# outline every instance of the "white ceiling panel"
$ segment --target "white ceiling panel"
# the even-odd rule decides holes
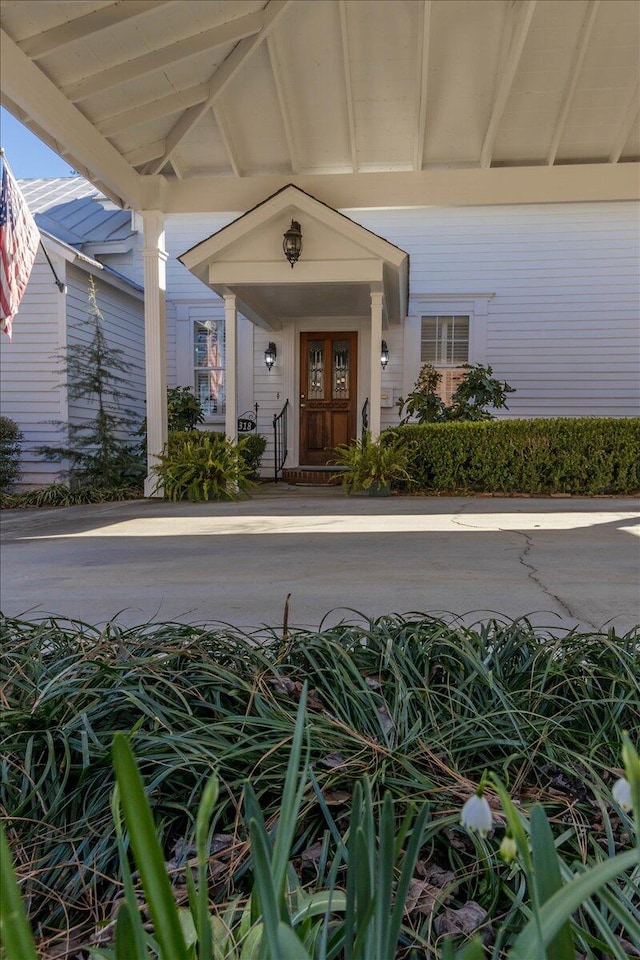
[[[272,72],[279,74],[281,84],[282,110],[289,113],[294,169],[318,172],[345,168],[345,158],[349,157],[349,127],[338,7],[330,0],[319,0],[311,4],[294,6],[287,14],[286,19],[275,29],[271,41]],[[291,77],[299,78],[299,82],[286,82]]]
[[[165,196],[174,177],[232,177],[245,183],[255,176],[298,178],[342,173],[363,180],[373,174],[420,174],[439,169],[604,164],[640,159],[638,128],[640,41],[640,4],[634,0],[443,0],[132,0],[113,2],[2,1],[2,102],[47,142],[119,198],[148,197],[149,178],[162,174]],[[255,201],[255,189],[243,193]]]
[[[434,4],[431,17],[431,35],[424,164],[478,163],[489,119],[497,79],[499,54],[508,8],[498,0],[481,3],[466,0],[453,4],[440,1]]]
[[[229,85],[222,99],[232,138],[237,147],[240,166],[245,173],[264,173],[274,170],[280,171],[292,169],[275,83],[271,69],[268,52],[264,46],[255,52],[246,66]]]
[[[22,0],[6,0],[2,5],[2,27],[18,42],[70,21],[111,5],[111,0],[100,2],[93,0],[68,0],[61,2],[54,0],[42,0],[26,3]]]

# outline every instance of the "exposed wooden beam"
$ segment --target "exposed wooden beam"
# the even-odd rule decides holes
[[[120,113],[113,115],[95,123],[96,128],[105,136],[112,137],[124,131],[184,110],[204,101],[208,95],[208,87],[204,83],[187,89],[129,109]]]
[[[163,155],[167,143],[163,139],[142,145],[127,152],[123,155],[126,161],[135,167],[140,166]]]
[[[246,211],[263,201],[265,197],[292,183],[331,206],[341,210],[398,206],[412,208],[433,205],[473,206],[533,203],[590,202],[640,199],[640,163],[627,162],[618,164],[600,163],[526,167],[495,167],[484,169],[427,169],[420,171],[357,174],[277,175],[238,178],[230,176],[199,177],[171,183],[164,177],[142,177],[143,202],[149,207],[155,203],[167,213]]]
[[[237,153],[230,130],[226,114],[221,100],[219,99],[212,107],[214,115],[233,173],[237,177],[243,177],[242,169],[238,159]]]
[[[259,32],[240,41],[222,64],[218,67],[209,84],[209,95],[206,101],[189,109],[177,122],[167,137],[167,148],[164,156],[145,170],[146,174],[153,175],[161,170],[178,145],[219,97],[228,84],[265,39],[288,7],[292,0],[270,0],[266,7],[257,14],[261,24]]]
[[[275,84],[281,116],[283,123],[292,172],[297,173],[299,168],[290,114],[286,98],[286,87],[280,65],[281,61],[274,32],[267,37],[266,43]]]
[[[176,177],[181,181],[185,179],[184,174],[184,170],[181,162],[179,158],[174,154],[170,162],[172,168]]]
[[[524,0],[521,6],[513,9],[513,15],[517,18],[515,23],[506,61],[499,79],[481,152],[480,163],[481,168],[488,168],[491,164],[493,149],[501,121],[522,54],[536,4],[536,0]]]
[[[358,172],[357,145],[356,140],[355,118],[353,100],[349,46],[346,5],[345,0],[339,0],[339,9],[345,89],[345,98],[347,106],[351,161],[352,170],[354,174]]]
[[[15,104],[29,120],[31,125],[41,130],[48,142],[59,144],[53,149],[66,149],[74,165],[91,172],[90,180],[100,179],[110,192],[118,197],[121,203],[136,207],[141,187],[140,176],[112,145],[97,131],[85,116],[64,97],[54,84],[21,50],[5,31],[0,31],[0,43],[2,51],[2,75],[0,85],[2,102],[10,111]]]
[[[425,0],[420,9],[420,24],[418,32],[418,46],[417,61],[418,65],[417,78],[418,83],[417,96],[416,138],[414,145],[414,155],[413,162],[414,170],[421,170],[423,165],[426,124],[428,77],[431,22],[432,0]]]
[[[623,120],[610,153],[609,160],[610,163],[618,163],[628,138],[634,122],[640,111],[640,82],[635,88],[627,106]]]
[[[19,42],[18,46],[31,60],[39,60],[73,43],[84,40],[90,36],[117,24],[151,13],[161,7],[173,4],[178,0],[118,0],[116,2],[87,14],[68,21],[56,27],[35,34]]]
[[[572,61],[559,112],[546,160],[547,164],[552,165],[555,161],[568,116],[575,94],[580,73],[589,43],[600,4],[600,0],[589,0]]]
[[[61,87],[62,93],[73,102],[79,102],[93,95],[123,84],[187,59],[223,44],[234,43],[253,36],[260,31],[262,24],[262,10],[223,23],[184,39],[94,74],[81,80]]]

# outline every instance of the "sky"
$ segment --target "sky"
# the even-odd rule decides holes
[[[72,176],[73,172],[71,165],[51,150],[22,124],[3,108],[0,108],[0,144],[4,148],[10,169],[16,179],[23,179]]]

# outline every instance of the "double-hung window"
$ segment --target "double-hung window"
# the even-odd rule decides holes
[[[225,348],[223,319],[193,319],[194,372],[194,385],[196,395],[200,401],[203,413],[206,419],[222,417],[225,411],[224,356]]]
[[[435,315],[433,316],[422,316],[421,331],[421,363],[433,365],[442,377],[438,390],[443,400],[448,403],[465,373],[463,365],[469,362],[469,315]]]

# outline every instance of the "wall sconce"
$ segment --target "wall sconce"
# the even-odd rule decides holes
[[[302,251],[302,234],[300,224],[296,221],[292,219],[290,228],[284,233],[283,244],[283,250],[286,257],[290,263],[292,268],[299,258]]]
[[[389,361],[389,352],[387,344],[385,340],[383,340],[381,346],[381,365],[383,370],[386,369],[387,365]]]
[[[276,360],[277,354],[276,346],[274,342],[269,342],[267,349],[265,350],[264,357],[265,364],[270,372]]]

